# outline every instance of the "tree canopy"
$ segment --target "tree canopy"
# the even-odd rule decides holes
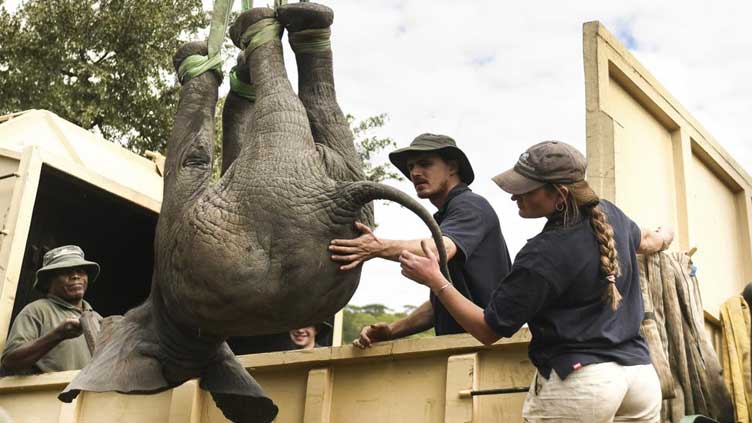
[[[209,25],[200,0],[29,0],[20,4],[16,12],[11,14],[0,7],[0,114],[34,108],[49,110],[84,128],[99,131],[108,140],[119,142],[135,151],[162,150],[171,130],[178,97],[178,87],[171,61],[172,55],[183,42],[196,38],[197,31]]]
[[[346,306],[343,313],[343,343],[347,344],[355,339],[359,336],[361,328],[368,325],[380,322],[391,323],[404,317],[417,307],[410,305],[405,305],[402,312],[396,312],[381,304],[368,304],[363,306],[349,305]],[[428,330],[411,336],[412,337],[426,337],[436,335],[433,328]]]

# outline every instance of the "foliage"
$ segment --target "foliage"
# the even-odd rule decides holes
[[[346,306],[343,313],[343,342],[347,343],[355,339],[359,336],[360,330],[365,326],[380,322],[390,323],[405,317],[417,307],[410,305],[405,305],[402,312],[395,312],[389,308],[381,304],[369,304],[364,306],[348,305]],[[411,336],[412,338],[435,336],[434,328]]]
[[[387,148],[396,148],[396,144],[391,137],[379,137],[374,135],[370,135],[372,130],[382,128],[388,118],[387,114],[383,113],[358,121],[351,113],[346,116],[354,136],[356,149],[364,164],[364,171],[368,180],[375,182],[382,182],[390,179],[400,181],[404,178],[398,173],[390,170],[389,165],[384,163],[380,164],[373,164],[374,156]]]
[[[209,25],[200,0],[29,0],[22,3],[13,15],[0,11],[0,114],[33,108],[49,110],[84,128],[99,131],[107,139],[119,142],[138,152],[149,150],[163,150],[172,127],[178,96],[178,90],[171,59],[178,46],[188,39],[194,39],[198,30]]]

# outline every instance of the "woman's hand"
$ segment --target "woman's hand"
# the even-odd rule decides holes
[[[447,282],[440,270],[438,260],[429,246],[427,240],[422,240],[421,245],[425,257],[413,254],[406,250],[402,252],[399,258],[402,270],[401,273],[408,278],[414,281],[433,289],[437,288]]]

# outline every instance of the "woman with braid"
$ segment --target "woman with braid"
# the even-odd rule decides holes
[[[432,251],[424,246],[425,258],[404,251],[400,258],[403,275],[429,287],[465,330],[487,345],[502,337],[512,336],[526,322],[532,334],[528,355],[537,370],[523,407],[523,417],[525,422],[610,422],[614,421],[659,422],[661,395],[659,381],[651,363],[647,346],[639,331],[644,312],[635,253],[653,253],[665,249],[673,239],[672,229],[642,230],[614,204],[599,198],[584,179],[586,166],[585,158],[577,149],[563,142],[547,141],[533,146],[523,153],[513,168],[492,179],[518,203],[520,217],[527,218],[547,217],[548,221],[540,234],[529,240],[516,257],[510,274],[497,286],[488,305],[482,309],[466,299],[442,275]]]

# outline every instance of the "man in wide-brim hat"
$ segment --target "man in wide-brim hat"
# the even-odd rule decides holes
[[[36,273],[34,288],[45,294],[47,297],[34,301],[23,308],[14,321],[2,357],[2,369],[5,374],[21,374],[50,372],[81,369],[91,360],[91,354],[82,333],[80,318],[83,312],[90,311],[95,313],[95,318],[102,319],[83,298],[89,283],[94,282],[101,270],[97,263],[85,260],[84,253],[77,245],[67,245],[50,250],[44,255],[42,267]]]
[[[434,217],[441,228],[449,262],[450,275],[458,290],[481,307],[486,306],[496,282],[503,279],[510,271],[511,263],[496,213],[484,198],[470,190],[469,185],[474,181],[474,172],[466,155],[449,136],[425,133],[415,138],[410,146],[393,151],[389,156],[390,160],[413,184],[418,197],[430,200],[438,210]],[[434,327],[437,335],[466,332],[461,325],[452,318],[438,299],[446,286],[431,293],[428,301],[418,307],[408,316],[390,324],[380,323],[364,327],[354,345],[364,348],[374,342],[400,338]],[[374,257],[397,261],[404,250],[423,255],[422,242],[436,253],[436,247],[432,239],[392,240],[377,238],[367,226],[356,221],[356,228],[363,233],[360,237],[350,240],[333,240],[330,246],[333,260],[342,263],[341,270],[351,269]]]

